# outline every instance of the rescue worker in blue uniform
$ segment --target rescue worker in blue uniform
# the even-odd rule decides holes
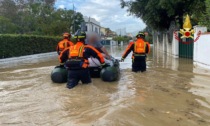
[[[88,62],[88,58],[92,56],[92,57],[97,58],[100,62],[103,67],[105,64],[104,58],[100,52],[98,50],[91,46],[83,44],[85,43],[86,33],[79,30],[78,30],[76,34],[75,33],[75,38],[77,41],[77,43],[75,45],[68,48],[61,52],[60,56],[59,57],[60,63],[63,64],[65,63],[65,66],[68,70],[68,77],[67,88],[71,89],[72,88],[76,86],[80,80],[81,80],[83,84],[86,84],[91,83],[91,79],[90,74],[88,68],[89,64]]]
[[[122,56],[121,61],[123,62],[124,60],[131,51],[133,51],[132,60],[132,71],[135,72],[142,72],[146,71],[146,53],[147,55],[150,51],[150,44],[144,40],[145,38],[145,34],[143,32],[139,32],[136,37],[138,39],[134,42],[130,42],[123,55]]]

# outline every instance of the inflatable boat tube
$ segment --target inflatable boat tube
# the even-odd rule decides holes
[[[91,78],[101,78],[103,81],[110,82],[118,80],[120,72],[119,65],[119,61],[113,58],[111,58],[113,59],[108,62],[106,62],[106,67],[104,68],[102,68],[97,65],[95,66],[93,65],[89,67],[89,71],[91,76]],[[67,76],[68,72],[65,67],[56,66],[53,70],[51,74],[51,80],[55,83],[63,83],[67,82]]]
[[[108,66],[108,67],[102,69],[100,73],[100,76],[102,80],[106,82],[110,82],[118,80],[119,76],[119,69],[116,67],[112,66]]]
[[[90,74],[92,78],[101,78],[103,81],[110,82],[118,80],[120,73],[119,64],[119,60],[117,60],[113,58],[112,59],[106,62],[106,67],[102,69],[102,68],[97,65],[96,66],[92,65],[91,64],[93,62],[96,64],[97,64],[99,63],[95,59],[93,60],[93,59],[89,60],[90,63],[90,67],[89,68]],[[94,61],[90,61],[92,60]]]
[[[67,73],[68,73],[65,67],[56,66],[53,70],[51,74],[51,80],[55,83],[63,83],[67,82]]]

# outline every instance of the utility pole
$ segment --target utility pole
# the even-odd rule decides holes
[[[76,17],[75,11],[74,2],[73,5],[73,33],[75,33],[75,15]]]
[[[127,37],[126,26],[125,28],[125,34]]]

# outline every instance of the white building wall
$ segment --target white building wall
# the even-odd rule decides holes
[[[116,46],[117,44],[117,42],[112,40],[110,42],[110,46]]]
[[[174,35],[173,34],[172,47],[171,45],[172,50],[171,48],[171,53],[174,57],[178,58],[179,56],[179,43],[177,39],[176,39]],[[178,31],[175,33],[178,34]]]
[[[209,53],[210,49],[210,33],[204,33],[208,30],[207,29],[206,27],[201,27],[198,26],[194,27],[195,32],[194,37],[195,40],[197,37],[198,32],[201,31],[202,35],[200,37],[194,44],[193,56],[194,66],[197,67],[199,66],[205,68],[210,69],[210,57]],[[170,55],[174,56],[176,58],[180,57],[179,56],[179,43],[177,39],[176,39],[174,35],[173,34],[173,38],[172,43],[169,43],[167,34],[163,34],[163,41],[161,42],[158,41],[160,40],[157,36],[157,42],[154,41],[155,51],[159,50],[160,51],[165,52]],[[178,30],[177,33],[178,35]]]
[[[82,18],[84,18],[86,26],[87,26],[87,32],[95,32],[99,34],[100,34],[100,22],[96,21],[95,19],[90,17],[85,16]]]
[[[194,50],[193,55],[194,53],[193,58],[194,61],[198,61],[197,57],[198,58],[199,57],[197,52],[201,49],[197,48],[199,47],[198,43],[199,44],[198,42],[200,41],[200,37],[199,40],[194,43]],[[197,37],[198,32],[201,31],[203,33],[207,31],[207,29],[208,28],[204,27],[195,26],[194,28],[195,32],[194,35],[194,39],[198,38]]]
[[[163,38],[162,47],[164,53],[166,50],[166,34],[163,34]]]
[[[209,53],[210,49],[210,34],[202,34],[199,38],[194,44],[194,53],[193,58],[194,64],[195,66],[199,66],[210,69],[210,57]],[[193,28],[195,28],[194,40],[195,39],[197,38],[197,34],[200,30],[201,32],[202,33],[203,33],[207,31],[207,28],[205,27],[201,27],[197,26]]]

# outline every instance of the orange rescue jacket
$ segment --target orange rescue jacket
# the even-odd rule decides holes
[[[58,43],[56,50],[58,53],[59,54],[61,54],[59,53],[68,47],[72,46],[75,44],[67,39],[64,39]]]
[[[71,69],[72,67],[75,68],[87,68],[89,65],[88,58],[90,58],[92,56],[98,58],[101,63],[103,64],[105,62],[104,59],[103,55],[96,49],[93,47],[88,45],[84,45],[82,42],[78,42],[73,46],[71,46],[66,49],[63,51],[61,53],[59,57],[60,63],[62,63],[66,62],[66,66]]]
[[[132,51],[133,51],[133,55],[132,58],[135,56],[139,56],[148,54],[150,51],[150,45],[149,43],[144,41],[144,40],[140,38],[139,40],[138,38],[136,42],[130,42],[128,46],[122,56],[122,58],[126,58],[128,54]]]
[[[139,39],[135,42],[134,43],[134,53],[139,54],[144,54],[146,51],[146,41],[145,43],[143,39]]]

